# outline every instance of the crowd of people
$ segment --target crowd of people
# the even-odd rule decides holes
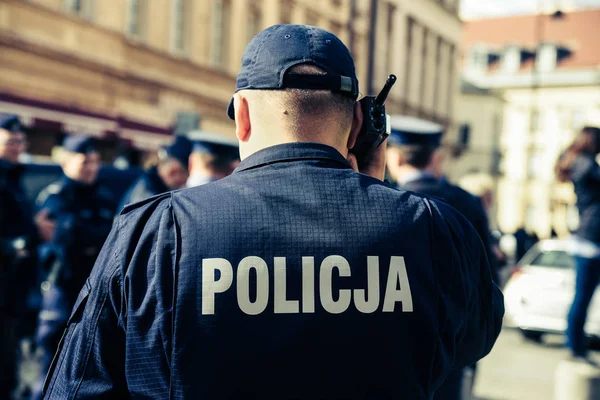
[[[489,353],[500,332],[504,306],[496,272],[505,260],[490,232],[487,214],[489,199],[483,194],[475,196],[446,180],[440,143],[445,127],[412,117],[393,116],[389,140],[359,167],[353,150],[366,118],[357,100],[358,84],[351,54],[338,38],[322,29],[301,25],[275,25],[258,34],[247,47],[227,115],[235,122],[237,142],[211,136],[191,138],[182,135],[158,151],[158,163],[144,172],[119,200],[97,181],[101,160],[93,139],[76,135],[66,137],[62,145],[61,165],[64,176],[40,192],[34,208],[29,207],[20,179],[19,157],[27,142],[18,115],[0,114],[0,205],[2,276],[0,299],[3,326],[0,399],[20,391],[29,398],[119,398],[133,395],[148,398],[390,398],[400,395],[410,399],[460,400],[466,370],[471,375],[477,361]],[[569,318],[569,342],[574,354],[585,356],[581,338],[586,309],[598,281],[600,174],[593,157],[600,152],[599,132],[589,127],[559,162],[560,177],[575,182],[579,207],[587,221],[580,230],[580,242],[597,251],[578,255],[578,294]],[[40,372],[30,388],[19,388],[16,377],[19,340],[31,337]],[[385,181],[386,170],[394,184]]]
[[[25,149],[26,135],[18,115],[0,113],[0,207],[2,274],[2,286],[0,293],[3,320],[1,388],[0,399],[9,398],[12,391],[15,398],[41,399],[43,383],[79,293],[83,287],[118,214],[125,206],[168,191],[204,184],[229,175],[240,161],[237,142],[202,134],[191,140],[184,136],[177,137],[172,144],[159,149],[159,163],[145,171],[121,199],[115,199],[112,191],[97,180],[101,162],[95,140],[81,135],[66,136],[61,145],[60,163],[63,173],[62,178],[43,189],[31,207],[20,180],[23,169],[19,163],[19,157]],[[38,366],[34,384],[25,385],[18,380],[18,364],[25,356],[34,358]],[[30,343],[28,354],[22,354],[20,343]]]

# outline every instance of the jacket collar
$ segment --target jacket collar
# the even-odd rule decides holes
[[[235,170],[234,173],[276,163],[309,160],[322,160],[337,164],[341,168],[351,168],[350,164],[337,150],[330,146],[318,143],[308,142],[300,143],[288,143],[272,146],[261,150],[249,156],[243,160]]]

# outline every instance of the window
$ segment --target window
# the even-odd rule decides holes
[[[549,44],[545,44],[540,47],[537,54],[536,61],[536,67],[538,71],[545,72],[551,71],[556,68],[557,58],[557,48],[553,45]]]
[[[70,12],[84,18],[92,18],[92,4],[93,0],[65,0],[65,9]]]
[[[127,33],[132,36],[136,37],[141,38],[145,37],[146,33],[146,25],[145,27],[146,19],[147,7],[148,5],[147,0],[129,0],[128,20],[127,27]]]
[[[513,73],[518,71],[520,67],[521,59],[520,49],[517,46],[507,47],[502,57],[502,71],[506,73]]]
[[[488,56],[487,52],[483,49],[479,48],[474,48],[470,50],[469,59],[469,65],[470,69],[479,71],[483,71],[487,70],[488,66]]]
[[[554,251],[548,251],[539,253],[530,264],[536,266],[558,268],[566,269],[570,269],[574,268],[574,261],[572,257],[565,251],[560,251],[556,250]]]
[[[227,57],[229,46],[229,29],[230,25],[229,20],[231,7],[230,6],[230,0],[214,0],[214,7],[213,36],[212,51],[212,60],[214,65],[219,66],[225,66],[227,63]]]
[[[189,0],[173,0],[172,27],[173,36],[172,37],[172,46],[173,50],[181,52],[186,52],[189,46],[188,42],[189,38],[189,20],[188,16],[190,11],[189,8],[190,5]]]
[[[530,123],[530,130],[533,132],[540,130],[540,113],[537,109],[533,109],[531,112]]]

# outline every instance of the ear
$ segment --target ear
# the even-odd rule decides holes
[[[363,122],[363,115],[361,106],[359,102],[355,102],[354,108],[353,119],[349,137],[347,146],[349,150],[355,146],[358,135],[360,132]]]
[[[246,142],[249,140],[251,133],[251,123],[250,119],[248,102],[246,98],[239,92],[234,94],[234,107],[236,130],[236,135],[238,139],[242,142]]]

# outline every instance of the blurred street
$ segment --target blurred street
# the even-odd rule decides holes
[[[568,357],[568,353],[564,347],[564,337],[557,335],[548,335],[544,337],[543,343],[539,344],[525,341],[517,330],[505,329],[502,333],[491,354],[479,364],[475,387],[476,400],[549,400],[554,398],[554,378],[556,368],[560,361]],[[590,355],[593,360],[600,363],[600,352],[594,350]]]

